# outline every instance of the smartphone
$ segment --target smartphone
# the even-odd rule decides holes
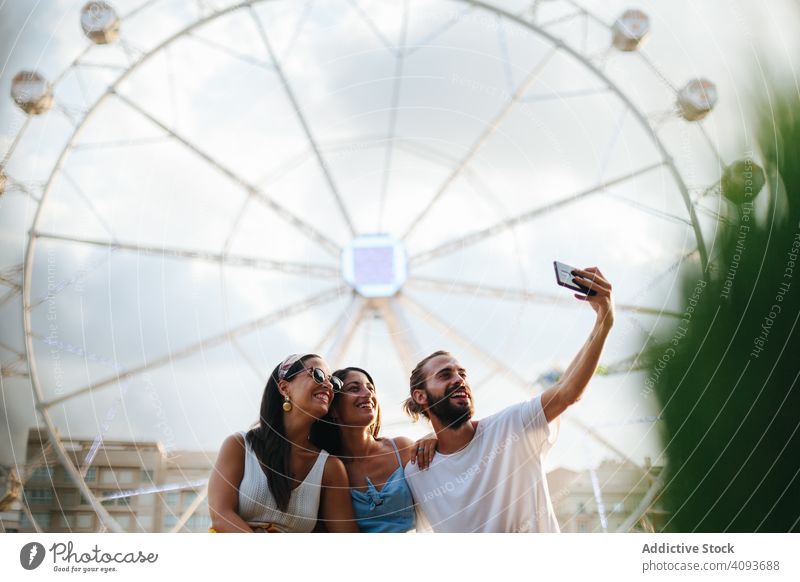
[[[553,261],[557,283],[557,284],[575,291],[589,295],[596,295],[597,292],[589,289],[575,281],[572,272],[575,268],[564,263]]]

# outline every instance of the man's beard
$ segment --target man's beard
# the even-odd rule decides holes
[[[452,402],[449,397],[459,389],[466,388],[462,385],[457,385],[447,389],[443,397],[438,402],[426,387],[425,391],[430,404],[428,411],[435,416],[444,424],[446,428],[456,429],[460,427],[470,420],[474,412],[473,402],[470,397],[466,408]]]

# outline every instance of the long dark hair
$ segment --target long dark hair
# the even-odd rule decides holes
[[[260,409],[259,423],[248,432],[245,437],[259,461],[266,476],[269,489],[273,496],[280,511],[287,511],[291,493],[289,462],[291,447],[285,433],[283,404],[284,399],[278,387],[280,363],[271,373],[263,393]],[[295,362],[288,370],[284,378],[287,382],[304,370],[306,360],[320,357],[315,354],[307,354]]]
[[[311,438],[314,443],[328,451],[329,453],[339,457],[344,457],[340,426],[333,418],[332,413],[336,400],[339,396],[335,394],[334,399],[327,414],[319,421],[312,428]],[[375,386],[374,380],[368,372],[361,368],[352,366],[336,370],[332,375],[340,379],[344,384],[349,373],[354,372],[359,372],[365,375],[371,384]],[[377,411],[376,420],[372,427],[371,433],[374,439],[378,439],[381,426],[381,418],[380,405],[377,403]]]

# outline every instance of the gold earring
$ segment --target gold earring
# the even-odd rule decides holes
[[[289,412],[291,411],[293,407],[288,395],[284,395],[284,402],[282,406],[284,411],[288,413]]]

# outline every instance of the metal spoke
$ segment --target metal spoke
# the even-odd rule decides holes
[[[78,144],[74,146],[73,150],[76,151],[94,149],[102,149],[120,147],[126,147],[142,145],[149,145],[155,143],[162,143],[169,140],[171,136],[166,135],[162,136],[157,136],[146,138],[131,139],[105,142],[101,142]]]
[[[643,211],[659,218],[660,218],[684,225],[692,226],[692,222],[689,220],[655,208],[617,194],[607,192],[603,192],[602,195]]]
[[[401,238],[403,240],[407,239],[430,210],[469,164],[498,128],[503,120],[511,111],[525,93],[539,77],[550,60],[559,50],[559,46],[555,46],[537,63],[509,100],[505,107],[489,122],[484,130],[456,167],[452,171],[422,211],[417,215]]]
[[[723,223],[729,226],[738,226],[738,224],[734,222],[715,211],[701,204],[696,205],[697,210],[713,218],[718,221]]]
[[[727,166],[726,165],[716,145],[711,138],[705,126],[705,119],[695,124],[698,129],[706,142],[709,148],[713,153],[720,168],[723,169]]]
[[[555,202],[549,203],[545,205],[501,221],[491,226],[445,243],[427,251],[422,252],[412,256],[409,262],[412,267],[418,266],[435,258],[452,253],[491,237],[531,220],[539,216],[564,207],[592,194],[599,192],[606,188],[625,182],[651,171],[664,165],[664,162],[657,162],[645,167],[599,184]]]
[[[646,513],[655,502],[658,494],[660,493],[664,485],[666,477],[666,473],[663,469],[656,478],[635,509],[617,529],[616,532],[626,533],[630,531],[633,527]]]
[[[387,140],[382,173],[382,182],[379,200],[378,232],[383,232],[385,205],[394,148],[394,141],[398,111],[398,105],[403,73],[404,63],[405,58],[402,51],[406,41],[409,5],[408,0],[404,0],[403,19],[399,42],[400,52],[396,57],[394,81],[390,107],[390,115],[387,133]]]
[[[328,359],[335,367],[339,366],[347,349],[355,336],[357,329],[370,307],[370,303],[360,298],[359,299],[359,306],[356,316],[348,320],[346,324],[341,327],[328,352]]]
[[[104,255],[86,268],[81,268],[72,276],[61,281],[51,288],[48,288],[47,292],[39,296],[39,298],[32,300],[25,310],[30,311],[46,301],[52,300],[56,296],[68,288],[77,283],[84,280],[87,276],[105,264],[110,258],[112,253],[116,252],[117,248],[113,247]],[[31,234],[35,237],[35,233]]]
[[[309,16],[311,13],[314,2],[314,0],[306,0],[301,16],[298,20],[294,33],[281,57],[281,63],[286,60],[293,49],[296,42],[305,26]]]
[[[98,69],[106,69],[114,71],[123,71],[127,68],[121,65],[117,65],[102,63],[82,62],[75,65],[76,68],[85,69],[89,69],[93,68]]]
[[[388,329],[391,341],[394,345],[400,360],[406,372],[410,373],[414,368],[421,352],[420,346],[407,322],[401,303],[395,298],[388,298],[377,303],[382,315],[383,319]]]
[[[635,299],[650,291],[662,278],[679,268],[682,263],[698,252],[697,247],[684,254],[662,272],[658,274],[644,287],[633,295],[632,298]]]
[[[354,293],[352,296],[351,302],[347,305],[340,316],[334,320],[334,321],[317,343],[312,351],[314,353],[321,353],[324,347],[331,339],[337,331],[344,329],[349,319],[349,315],[354,311],[361,300],[359,296]]]
[[[247,182],[217,160],[203,151],[188,140],[158,120],[125,96],[113,89],[112,93],[117,96],[120,100],[146,118],[152,123],[166,132],[174,139],[186,147],[232,181],[250,193],[272,210],[280,217],[319,244],[330,254],[338,258],[341,248],[333,241],[306,222],[281,205],[274,199]]]
[[[113,230],[105,219],[100,213],[92,201],[80,187],[77,183],[65,169],[63,169],[62,173],[66,180],[84,202],[95,217],[107,233],[114,239],[116,238],[113,232]]]
[[[106,501],[123,498],[137,497],[152,494],[178,490],[191,489],[195,489],[199,487],[204,487],[208,481],[207,477],[182,483],[175,483],[153,486],[131,490],[124,490],[112,492],[102,496],[101,501]]]
[[[611,159],[611,156],[622,133],[625,119],[627,115],[627,109],[623,107],[610,140],[606,148],[598,175],[598,181],[602,180],[606,172]]]
[[[538,27],[545,28],[550,27],[565,23],[575,19],[579,17],[585,16],[585,11],[581,9],[579,11],[558,17],[552,19],[544,22],[538,23]]]
[[[151,370],[170,364],[193,355],[199,352],[215,348],[236,337],[241,336],[318,306],[323,305],[340,297],[345,286],[337,286],[304,300],[287,306],[243,324],[186,347],[159,357],[151,361],[128,370],[124,370],[70,393],[46,402],[39,403],[39,410],[45,410],[81,395],[111,386],[126,379]]]
[[[521,99],[522,102],[540,102],[545,101],[570,99],[609,93],[609,88],[604,87],[599,88],[571,91],[566,91],[562,93],[534,94]]]
[[[142,255],[166,258],[197,260],[214,263],[220,263],[226,266],[238,266],[269,270],[305,277],[314,277],[326,279],[339,278],[339,272],[337,268],[324,265],[286,261],[280,261],[263,258],[210,252],[161,246],[150,246],[133,243],[113,242],[46,233],[34,233],[33,236],[46,239],[64,241],[106,248],[112,251],[122,250],[135,252]]]
[[[296,168],[301,166],[309,159],[314,157],[313,149],[309,149],[293,156],[279,166],[271,169],[264,175],[257,179],[256,184],[266,186],[275,181],[279,180]],[[355,146],[364,148],[364,144],[370,144],[370,147],[377,147],[377,143],[384,139],[384,135],[367,135],[360,138],[350,138],[321,143],[321,152],[351,151]]]
[[[399,296],[399,301],[414,312],[427,323],[440,330],[441,332],[471,351],[496,373],[502,374],[504,378],[508,378],[527,391],[531,390],[533,382],[526,379],[521,376],[511,368],[492,355],[486,352],[469,338],[455,330],[453,326],[425,307],[419,302],[411,298],[408,294]]]
[[[405,56],[410,56],[422,48],[427,46],[432,41],[443,34],[459,22],[463,17],[472,12],[474,8],[472,5],[468,5],[465,9],[447,22],[422,39],[411,48],[405,50]]]
[[[513,301],[549,304],[555,304],[567,306],[575,306],[576,302],[571,296],[550,294],[519,289],[492,286],[475,283],[471,283],[426,277],[413,277],[407,281],[407,286],[414,288],[441,291],[447,294],[456,294],[471,297],[480,297]],[[681,313],[634,305],[624,304],[616,304],[614,308],[620,311],[650,315],[661,315],[671,317],[682,317]]]
[[[0,285],[8,286],[18,292],[22,290],[22,283],[17,281],[17,279],[22,273],[23,265],[19,264],[3,269],[0,273]]]
[[[511,61],[507,43],[505,27],[503,26],[504,22],[500,14],[496,14],[497,32],[497,39],[500,46],[502,59],[509,93],[513,92],[515,86],[513,70],[511,66]]]
[[[631,113],[642,128],[653,141],[678,188],[691,220],[704,270],[708,264],[708,258],[702,233],[683,178],[676,168],[673,160],[660,138],[646,118],[626,94],[603,72],[602,67],[598,67],[586,57],[544,29],[537,28],[537,32],[544,38],[580,62],[598,79],[604,84],[630,109]],[[503,10],[494,5],[481,0],[473,0],[472,4],[488,11],[502,13],[510,20],[525,26],[530,26],[529,22],[519,16]],[[599,23],[607,30],[608,26],[593,14],[587,11],[587,17]],[[640,50],[634,53],[642,58],[649,66],[653,66]],[[570,0],[570,3],[579,8],[579,6]],[[605,53],[610,54],[610,46]]]
[[[0,307],[4,306],[7,303],[16,296],[21,293],[19,290],[12,289],[5,293],[0,299]]]
[[[43,533],[37,521],[33,516],[28,503],[26,495],[24,497],[26,502],[22,504],[22,509],[31,525],[32,525],[36,533],[39,534]]]
[[[275,69],[274,65],[266,61],[260,60],[246,54],[240,53],[212,40],[204,38],[195,33],[186,34],[187,37],[195,40],[217,51],[248,64],[273,72]]]
[[[328,165],[323,158],[321,152],[301,107],[292,89],[274,52],[261,20],[254,8],[249,4],[248,9],[264,45],[274,65],[276,73],[279,78],[306,137],[313,149],[320,168],[339,209],[343,219],[352,235],[356,233],[355,228],[339,191],[330,172]]]
[[[4,363],[0,363],[0,377],[8,378],[15,377],[20,378],[29,377],[28,371],[25,371],[26,365],[26,359],[24,355],[19,355],[11,361]]]
[[[8,161],[26,132],[28,126],[34,117],[26,115],[24,120],[18,130],[12,142],[5,153],[0,163],[0,167],[5,168]]]
[[[434,161],[444,166],[449,167],[457,162],[457,159],[426,144],[412,139],[396,139],[396,147],[420,158],[427,161]]]
[[[678,94],[678,89],[656,65],[646,56],[644,52],[638,50],[634,52],[635,56],[652,71],[656,77],[674,93]]]
[[[378,39],[388,50],[394,54],[398,53],[399,48],[394,47],[386,37],[378,28],[372,19],[363,10],[357,0],[348,0],[349,4],[355,9],[359,16]]]
[[[125,20],[134,16],[143,10],[156,3],[164,0],[145,0],[142,4],[132,9],[124,15],[120,17],[120,20]]]
[[[595,372],[604,376],[620,374],[629,374],[627,373],[648,369],[648,363],[641,361],[642,352],[641,352],[602,367],[602,374],[599,372]]]
[[[235,349],[248,366],[259,381],[263,381],[264,375],[263,371],[259,369],[259,368],[252,359],[245,351],[237,339],[233,339],[232,343]]]
[[[177,533],[182,529],[186,522],[196,511],[207,497],[208,493],[208,484],[206,483],[201,490],[197,492],[197,496],[187,508],[170,531],[169,533]]]
[[[32,190],[22,183],[15,180],[10,176],[6,173],[7,182],[6,193],[9,193],[14,190],[18,190],[29,197],[37,204],[41,202],[41,198],[36,196],[32,191]]]

